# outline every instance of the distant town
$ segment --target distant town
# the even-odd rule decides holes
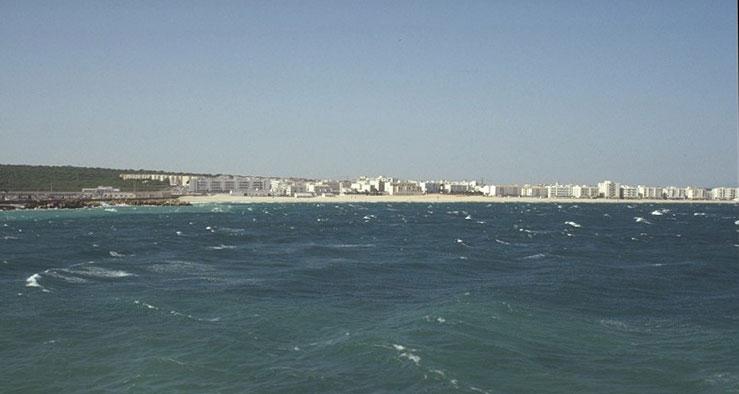
[[[58,200],[111,200],[168,199],[185,196],[225,194],[236,196],[307,198],[320,196],[327,197],[342,195],[369,195],[406,196],[439,194],[452,195],[472,195],[505,198],[519,197],[544,199],[673,200],[711,200],[738,201],[739,187],[721,187],[707,188],[699,187],[632,185],[606,180],[593,185],[565,184],[485,184],[479,181],[457,180],[402,180],[397,178],[381,176],[370,177],[364,176],[349,180],[320,180],[296,178],[279,178],[255,176],[220,175],[188,175],[169,173],[138,173],[122,173],[118,175],[123,181],[154,182],[165,186],[159,190],[126,191],[107,185],[82,189],[78,191],[14,191],[10,190],[0,191],[0,201]]]

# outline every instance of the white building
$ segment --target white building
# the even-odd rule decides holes
[[[599,197],[612,199],[616,199],[620,198],[620,184],[607,180],[598,183],[598,191]]]
[[[646,199],[663,199],[663,189],[660,187],[656,187],[640,185],[636,187],[639,197],[639,198]]]
[[[556,184],[547,186],[547,198],[573,198],[573,187],[570,185],[561,185],[557,183]]]
[[[226,175],[209,177],[193,177],[188,187],[189,192],[196,193],[228,193],[236,195],[267,195],[270,193],[272,186],[270,179],[259,177],[250,177]]]
[[[739,188],[724,187],[712,188],[710,192],[710,197],[715,200],[733,200],[739,197]]]
[[[686,189],[672,186],[667,187],[663,188],[663,192],[664,198],[669,199],[686,199],[687,197]]]
[[[385,192],[385,184],[392,181],[392,179],[380,176],[375,178],[363,177],[359,177],[356,181],[352,183],[350,188],[357,193],[379,194]]]
[[[337,181],[323,180],[316,182],[306,182],[306,192],[312,193],[316,195],[333,194],[340,194],[340,183]]]
[[[572,193],[573,197],[578,198],[598,198],[598,186],[578,185],[573,185],[572,188]]]
[[[520,196],[521,192],[521,187],[518,185],[487,185],[482,188],[482,193],[489,196],[500,197],[516,197]]]
[[[459,182],[455,181],[451,182],[445,181],[443,184],[443,189],[444,193],[451,194],[463,194],[467,193],[471,191],[470,187],[467,182]]]
[[[702,200],[707,199],[709,194],[706,189],[702,188],[694,187],[687,187],[686,190],[686,198],[692,200]]]
[[[638,199],[639,197],[638,188],[633,186],[625,185],[621,185],[620,190],[621,198],[626,199]]]
[[[171,186],[185,186],[189,185],[192,176],[188,175],[165,174],[145,173],[143,174],[139,173],[128,173],[124,174],[120,174],[120,178],[124,180],[154,180],[162,182],[167,182]]]
[[[522,186],[520,192],[520,196],[524,197],[541,198],[546,198],[548,195],[548,191],[545,185],[527,185]]]
[[[396,181],[398,182],[386,183],[385,186],[385,192],[390,195],[418,195],[423,193],[422,189],[418,183],[410,181]]]
[[[136,197],[136,193],[126,192],[121,192],[119,189],[108,186],[99,186],[95,188],[82,188],[81,191],[83,196],[88,198],[97,199],[127,199]]]
[[[306,182],[301,180],[287,179],[281,179],[277,180],[270,180],[270,194],[274,196],[293,196],[297,193],[306,193]]]

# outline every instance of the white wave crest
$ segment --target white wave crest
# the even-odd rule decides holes
[[[38,279],[40,279],[40,274],[36,273],[27,278],[26,281],[26,287],[31,287],[44,288],[38,283]]]
[[[412,361],[413,362],[417,365],[419,364],[421,359],[420,356],[408,352],[404,352],[400,354],[400,357],[405,358]]]
[[[135,276],[135,274],[120,270],[111,270],[100,267],[85,267],[78,270],[70,270],[68,269],[64,271],[72,274],[96,278],[121,278],[126,277]]]
[[[208,249],[215,250],[236,249],[235,248],[237,247],[233,245],[229,245],[219,244],[221,245],[208,247]]]
[[[576,228],[580,228],[581,226],[581,225],[573,221],[566,221],[565,224]]]

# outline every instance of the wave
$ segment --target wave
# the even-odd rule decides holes
[[[87,277],[108,279],[113,278],[121,278],[135,276],[137,275],[121,270],[110,270],[105,268],[99,267],[86,267],[77,270],[65,269],[59,270],[61,271],[76,275],[86,276]]]
[[[138,300],[134,300],[134,304],[141,305],[149,309],[156,310],[160,309],[159,308],[155,306]]]
[[[412,353],[406,352],[404,352],[400,354],[399,357],[408,359],[409,360],[413,362],[417,365],[419,365],[421,358],[421,357]]]
[[[374,244],[330,244],[328,245],[323,245],[323,246],[331,248],[340,248],[338,249],[345,248],[373,248],[377,246]]]
[[[413,362],[418,366],[421,360],[421,357],[415,354],[414,354],[410,352],[415,350],[411,349],[407,349],[405,346],[397,344],[392,344],[392,347],[399,352],[400,352],[399,357],[401,358],[405,358]]]
[[[634,217],[634,219],[637,223],[652,224],[652,223],[642,217]]]
[[[467,247],[471,247],[471,246],[467,244],[461,239],[456,239],[456,243],[463,246]]]
[[[497,239],[495,239],[495,242],[503,245],[509,245],[512,243],[504,241]]]
[[[184,317],[191,320],[202,322],[218,322],[221,320],[220,317],[210,318],[201,318],[195,317],[190,314],[179,312],[174,310],[170,310],[169,313],[171,315],[180,317]],[[150,310],[158,311],[163,309],[159,307],[139,300],[134,300],[133,303],[137,305],[140,305]]]
[[[214,250],[221,250],[232,249],[236,249],[236,246],[232,245],[227,245],[221,244],[217,246],[212,246],[207,248],[207,249]]]
[[[545,257],[547,256],[543,253],[538,253],[532,255],[526,256],[521,259],[525,260],[529,260],[540,259]]]
[[[40,279],[40,274],[36,273],[27,278],[26,281],[26,287],[34,287],[41,288],[44,286],[42,286],[38,283],[38,279]]]
[[[115,251],[109,251],[110,256],[113,257],[125,257],[125,255],[117,252]]]
[[[578,228],[582,227],[581,225],[573,221],[567,221],[563,223],[573,227]]]
[[[71,276],[63,275],[53,270],[45,270],[44,273],[55,278],[60,279],[66,282],[76,284],[87,283],[88,281],[87,279]]]

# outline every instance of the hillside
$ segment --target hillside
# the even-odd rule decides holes
[[[143,191],[162,190],[169,186],[167,182],[152,181],[122,180],[119,175],[123,173],[166,173],[162,171],[99,168],[64,166],[49,166],[15,165],[0,164],[0,191],[79,191],[83,188],[102,186],[112,186],[125,191]],[[166,172],[170,174],[185,174]]]

